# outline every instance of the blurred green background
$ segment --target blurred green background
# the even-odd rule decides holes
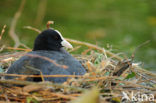
[[[137,46],[148,40],[151,42],[138,49],[135,56],[135,61],[139,61],[143,62],[145,68],[149,70],[155,71],[156,65],[156,34],[156,0],[26,0],[25,6],[19,19],[16,28],[16,32],[20,38],[21,42],[32,48],[34,39],[37,35],[37,33],[31,30],[23,29],[23,26],[27,26],[27,25],[35,27],[41,29],[39,30],[43,30],[46,28],[45,25],[49,19],[55,21],[54,28],[57,29],[66,37],[99,45],[110,50],[115,53],[123,52],[129,58]],[[3,37],[3,43],[9,46],[13,46],[13,42],[8,35],[8,31],[10,27],[11,21],[14,15],[18,9],[20,4],[22,0],[0,0],[0,27],[1,29],[5,23],[7,26],[6,31]]]

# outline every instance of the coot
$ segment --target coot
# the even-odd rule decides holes
[[[80,62],[70,55],[63,47],[72,48],[72,45],[64,39],[59,31],[51,28],[46,30],[45,30],[38,35],[34,43],[34,46],[32,51],[23,56],[18,60],[16,61],[8,68],[7,73],[10,74],[24,74],[40,75],[41,73],[44,75],[82,75],[86,73],[86,71],[80,63]],[[61,83],[65,82],[68,78],[66,77],[45,77],[44,80],[47,81],[51,81],[57,83]],[[27,78],[28,81],[41,81],[41,78]],[[4,77],[7,79],[12,79],[16,77],[14,77],[8,76]]]

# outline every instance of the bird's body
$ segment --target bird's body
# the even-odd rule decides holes
[[[15,61],[9,68],[7,72],[7,73],[12,74],[19,74],[36,75],[40,75],[41,73],[44,75],[82,75],[86,73],[85,69],[83,67],[78,60],[77,60],[73,57],[60,46],[56,46],[56,49],[54,45],[59,45],[61,44],[56,44],[52,45],[52,41],[48,41],[41,40],[40,39],[42,39],[43,37],[42,36],[46,36],[46,34],[47,33],[52,33],[55,31],[47,29],[49,30],[42,32],[40,35],[41,35],[42,38],[40,38],[40,36],[36,37],[39,38],[35,42],[35,49],[19,59],[20,60]],[[62,83],[66,81],[69,78],[65,77],[45,77],[44,80],[46,81],[50,81],[58,83]],[[40,81],[41,78],[27,78],[27,80],[32,81]],[[7,76],[4,78],[8,79],[12,79],[15,77],[11,77]],[[50,40],[50,37],[44,37],[45,40],[48,38]],[[53,49],[49,49],[50,45],[51,45]],[[47,48],[44,48],[44,44],[45,46]],[[64,66],[68,68],[66,68],[62,67]],[[42,44],[41,46],[39,45]],[[58,39],[57,37],[56,39]],[[55,49],[57,50],[54,50]]]

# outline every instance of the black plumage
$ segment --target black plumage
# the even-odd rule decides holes
[[[71,48],[72,46],[62,37],[61,33],[56,30],[52,29],[47,29],[37,36],[36,41],[35,39],[33,51],[30,52],[25,55],[18,60],[13,63],[9,68],[7,72],[7,73],[12,74],[31,74],[40,75],[41,71],[43,75],[82,75],[86,73],[86,71],[80,63],[80,62],[73,57],[66,51],[62,48],[65,46]],[[59,83],[65,82],[68,78],[66,77],[45,77],[44,80],[46,81],[50,81],[54,82]],[[41,81],[41,78],[27,78],[27,80],[32,81]],[[4,78],[9,79],[13,79],[14,77],[7,76]],[[51,62],[50,60],[54,61],[56,63]],[[68,68],[64,68],[63,66],[64,65]]]

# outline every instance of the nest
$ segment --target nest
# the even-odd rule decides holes
[[[83,76],[67,75],[26,75],[10,74],[0,73],[1,78],[0,81],[0,101],[7,102],[26,102],[30,103],[32,102],[36,103],[40,102],[42,103],[53,102],[62,103],[72,101],[73,103],[77,103],[76,100],[80,98],[86,101],[89,99],[95,99],[96,101],[95,103],[98,101],[100,103],[109,103],[130,102],[133,98],[131,98],[132,93],[135,94],[135,98],[134,102],[139,102],[142,100],[149,103],[150,100],[148,98],[155,98],[156,94],[156,74],[150,72],[141,68],[139,63],[133,63],[132,59],[123,59],[119,56],[102,48],[95,45],[66,38],[68,41],[79,45],[68,52],[73,52],[80,48],[80,45],[85,46],[89,49],[86,49],[78,55],[72,55],[76,58],[81,61],[82,65],[86,68],[87,73]],[[16,60],[27,52],[16,52],[14,53],[1,54],[0,57],[1,68],[5,70],[12,64],[12,62]],[[50,82],[45,81],[39,82],[35,82],[25,81],[25,77],[37,77],[35,76],[42,77],[70,77],[70,79],[62,84],[58,84]],[[2,77],[7,75],[8,76],[17,76],[21,79],[11,80],[6,80]],[[87,97],[83,96],[85,91],[88,92]],[[142,94],[146,95],[147,98],[142,98]],[[129,96],[129,100],[122,97]],[[29,51],[28,49],[24,49],[24,51]],[[8,49],[13,49],[12,47]],[[96,87],[98,89],[93,89]],[[20,48],[16,48],[16,50],[18,49]]]

